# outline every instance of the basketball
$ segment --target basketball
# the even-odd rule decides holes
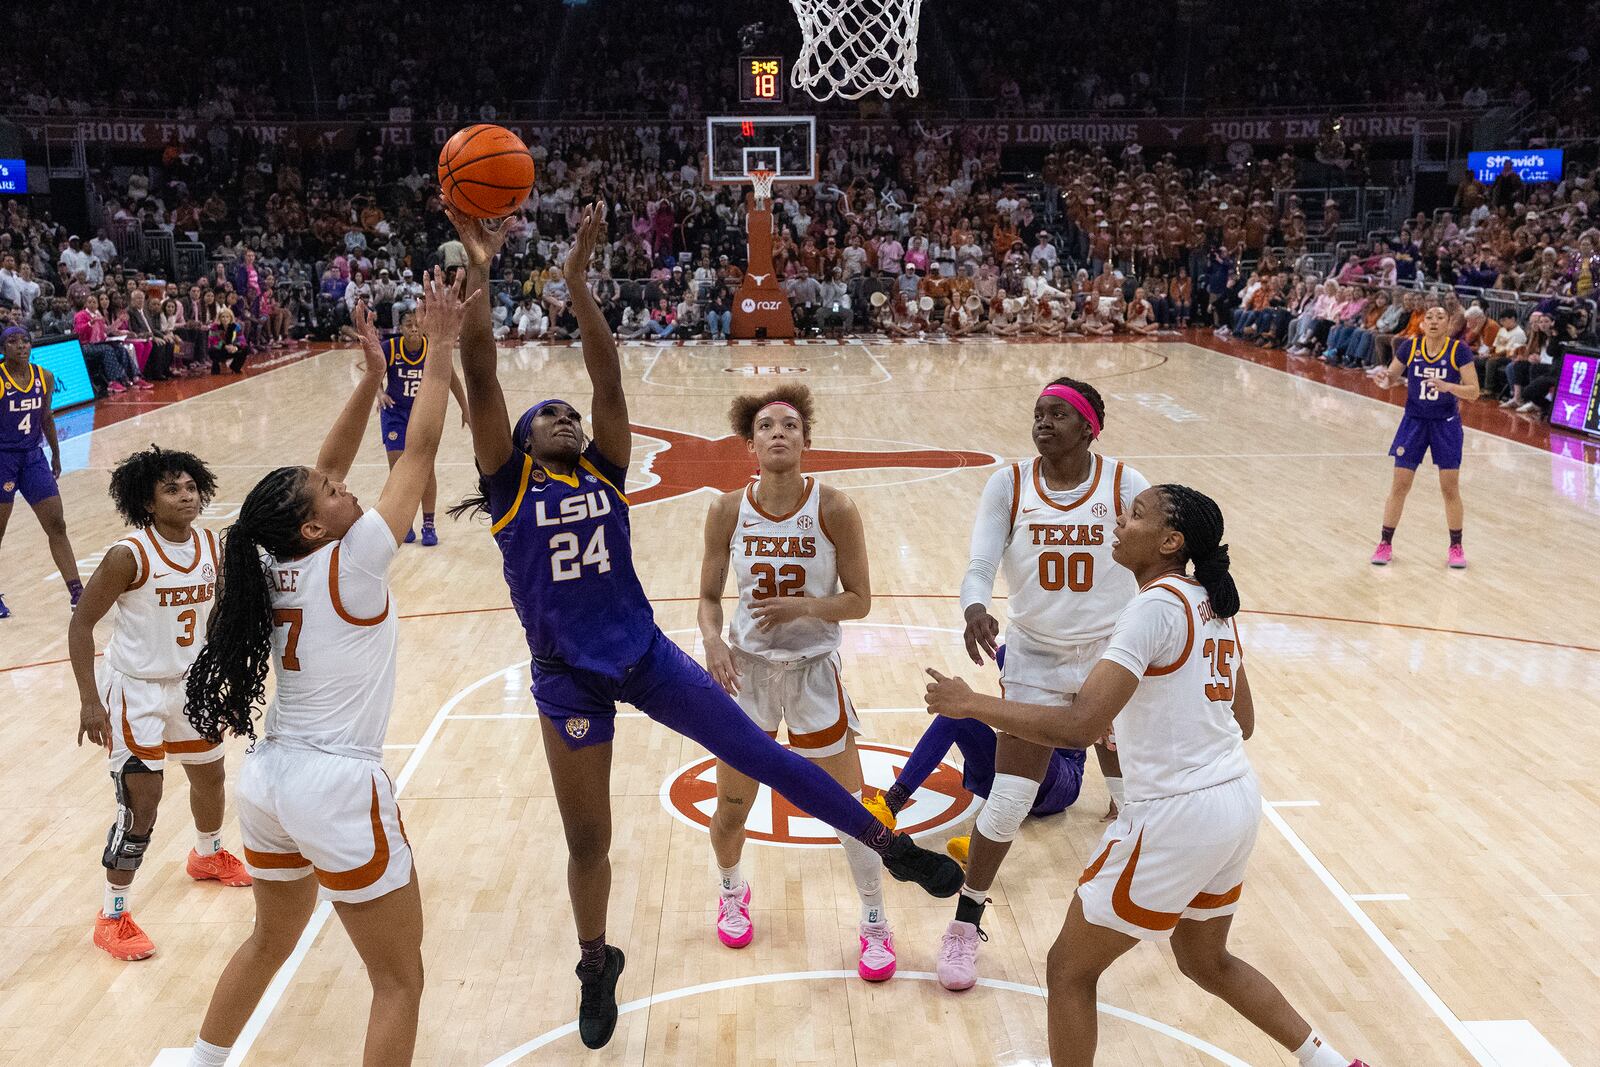
[[[479,124],[458,130],[444,145],[438,160],[438,176],[444,200],[460,212],[481,219],[501,218],[512,213],[528,196],[535,178],[534,162],[525,144],[514,132],[496,125]]]

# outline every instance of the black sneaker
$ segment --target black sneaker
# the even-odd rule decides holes
[[[959,892],[964,880],[962,868],[951,858],[924,849],[917,845],[907,833],[896,833],[890,846],[882,855],[883,866],[897,880],[916,883],[932,896],[946,898]]]
[[[605,964],[598,973],[585,972],[580,966],[576,971],[581,983],[578,1023],[580,1037],[586,1048],[597,1049],[604,1047],[613,1035],[618,1017],[618,1008],[615,995],[616,986],[625,966],[625,955],[619,948],[607,944]]]

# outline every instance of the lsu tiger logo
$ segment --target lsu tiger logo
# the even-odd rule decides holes
[[[564,729],[568,736],[575,740],[580,740],[588,734],[590,727],[590,719],[583,717],[566,718]]]

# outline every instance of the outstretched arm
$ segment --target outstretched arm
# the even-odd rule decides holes
[[[606,209],[604,199],[598,199],[584,211],[574,244],[563,265],[563,274],[569,288],[573,311],[578,320],[585,366],[593,388],[591,415],[594,440],[602,455],[618,467],[627,468],[631,453],[631,433],[617,350],[610,327],[588,287],[587,270],[598,242],[605,235]]]
[[[485,303],[482,290],[473,290],[463,299],[460,290],[446,286],[441,269],[437,267],[424,278],[424,298],[416,313],[417,321],[429,343],[429,354],[408,425],[406,448],[389,475],[377,505],[398,543],[405,537],[434,470],[434,463],[442,433],[448,393],[453,376],[453,354],[465,315],[472,312],[474,304]]]
[[[363,376],[328,432],[316,461],[316,468],[335,481],[343,481],[355,459],[373,407],[375,398],[383,383],[385,368],[373,314],[365,301],[359,301],[353,312],[353,319],[363,353]]]
[[[512,440],[511,423],[497,373],[497,353],[489,299],[481,299],[470,308],[460,328],[460,352],[475,459],[481,472],[487,476],[499,470],[511,456],[516,445]],[[482,221],[462,214],[447,205],[445,210],[455,227],[468,256],[463,291],[489,291],[489,266],[503,243],[509,227],[502,226],[498,231],[487,230]]]
[[[1105,735],[1138,686],[1139,678],[1126,668],[1106,659],[1095,664],[1070,708],[1026,704],[974,693],[963,679],[946,677],[932,669],[926,671],[933,680],[928,686],[925,698],[930,713],[953,718],[976,718],[999,731],[1049,747],[1088,748]]]

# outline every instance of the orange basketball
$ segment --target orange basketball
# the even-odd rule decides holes
[[[463,129],[454,134],[443,147],[438,161],[438,178],[445,201],[464,214],[483,219],[501,218],[514,212],[528,196],[535,179],[534,162],[526,146],[515,133],[497,125],[477,124]]]

